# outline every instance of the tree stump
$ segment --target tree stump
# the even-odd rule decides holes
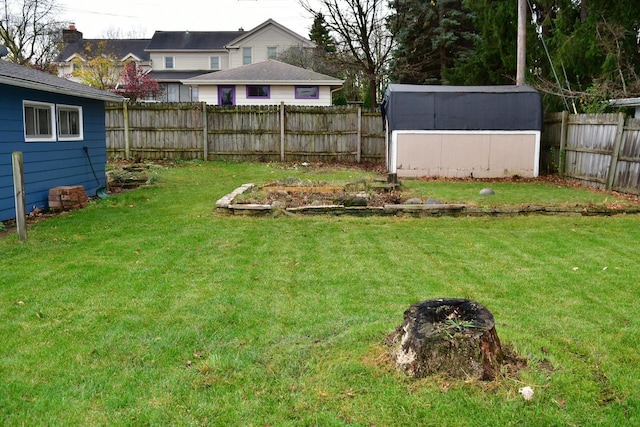
[[[454,378],[470,378],[484,380],[492,380],[499,371],[504,358],[492,313],[482,305],[472,300],[452,298],[428,300],[411,305],[404,313],[404,321],[390,337],[393,347],[393,354],[397,368],[416,377],[423,377],[436,373],[443,373]]]

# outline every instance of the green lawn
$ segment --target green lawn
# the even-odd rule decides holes
[[[310,170],[277,165],[194,162],[157,170],[156,185],[93,202],[88,208],[31,225],[28,242],[20,243],[14,233],[0,239],[0,419],[3,425],[267,425],[373,426],[640,425],[640,257],[640,215],[618,215],[610,217],[546,216],[464,218],[231,216],[212,214],[216,200],[245,182],[259,183],[295,176],[318,180],[348,180],[371,174],[348,169]],[[405,377],[388,365],[384,337],[402,323],[402,313],[411,303],[438,297],[460,297],[478,300],[493,312],[500,339],[528,361],[527,369],[487,383],[434,377],[418,380]],[[451,202],[474,202],[478,188],[496,187],[496,198],[476,200],[478,204],[567,203],[609,204],[616,198],[610,194],[548,183],[410,182],[405,184],[414,193]],[[525,384],[536,390],[533,400],[526,402],[517,393]]]

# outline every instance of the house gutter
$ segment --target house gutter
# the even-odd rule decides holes
[[[344,80],[277,80],[219,80],[193,79],[186,79],[180,81],[184,84],[209,85],[270,85],[279,86],[302,85],[312,85],[333,86],[340,85],[341,88],[344,83]]]

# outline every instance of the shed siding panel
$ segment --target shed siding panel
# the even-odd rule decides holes
[[[397,174],[401,177],[435,176],[460,178],[472,176],[476,178],[497,178],[517,175],[525,177],[537,177],[537,155],[539,143],[539,133],[509,133],[413,132],[397,132]]]

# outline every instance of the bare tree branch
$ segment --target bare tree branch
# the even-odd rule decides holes
[[[46,68],[56,55],[59,41],[61,37],[63,24],[56,19],[59,9],[55,0],[3,0],[0,21],[0,41],[6,46],[10,53],[9,59],[20,64]]]
[[[311,5],[309,0],[298,0],[302,7],[313,15],[320,13],[324,14],[327,27],[335,36],[337,48],[342,58],[343,65],[362,73],[367,82],[372,105],[376,105],[380,88],[380,83],[384,77],[383,73],[389,60],[393,46],[393,38],[387,27],[388,9],[386,9],[386,0],[316,0],[317,7]]]

